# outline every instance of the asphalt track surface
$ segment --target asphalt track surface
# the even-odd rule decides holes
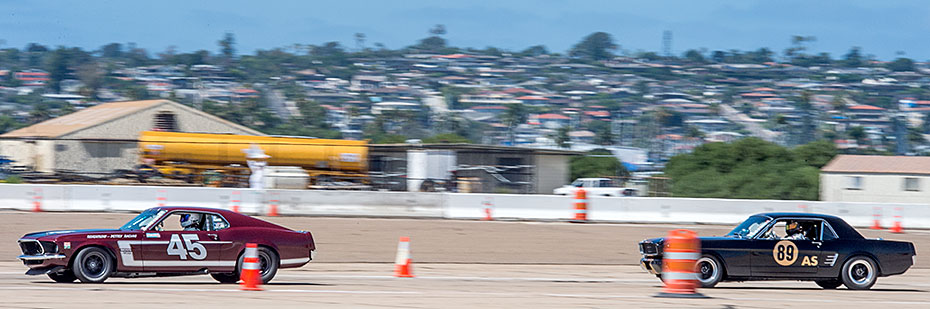
[[[886,306],[897,308],[928,308],[930,302],[930,231],[924,230],[895,234],[880,231],[861,230],[866,236],[913,241],[918,247],[918,264],[902,276],[882,277],[870,291],[823,290],[810,282],[778,281],[734,283],[722,283],[717,288],[699,290],[710,299],[676,299],[652,297],[662,289],[659,280],[639,269],[636,243],[644,238],[664,235],[669,230],[682,227],[694,230],[701,235],[721,235],[730,228],[725,226],[699,225],[576,224],[555,222],[492,222],[445,220],[298,217],[264,218],[289,227],[314,231],[318,246],[318,259],[301,268],[281,270],[272,283],[260,292],[239,291],[236,285],[217,284],[208,276],[121,279],[113,278],[102,284],[57,284],[43,276],[24,276],[25,267],[13,258],[19,253],[15,241],[25,232],[58,229],[118,227],[134,214],[0,212],[0,245],[0,269],[0,308],[167,308],[253,308],[270,305],[279,308],[332,307],[339,308],[600,308],[615,307],[638,308],[854,308]],[[397,240],[399,236],[410,236],[416,278],[393,278],[392,273]]]

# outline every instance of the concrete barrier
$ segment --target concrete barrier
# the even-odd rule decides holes
[[[266,214],[272,201],[278,205],[278,212],[283,215],[401,217],[447,218],[454,219],[479,219],[485,217],[485,204],[491,205],[493,218],[500,219],[537,220],[570,220],[574,215],[573,199],[567,196],[539,195],[433,193],[399,192],[290,190],[261,190],[229,188],[130,186],[0,184],[0,209],[33,210],[35,201],[40,201],[43,211],[128,211],[135,212],[161,205],[183,205],[231,209],[236,205],[241,212],[249,214]],[[896,209],[900,209],[904,228],[930,228],[930,205],[918,204],[885,204],[806,201],[710,199],[626,197],[590,197],[587,216],[592,222],[736,224],[750,215],[763,212],[810,212],[830,214],[841,217],[854,226],[865,227],[872,225],[873,209],[878,206],[882,212],[882,225],[888,227],[892,225]]]

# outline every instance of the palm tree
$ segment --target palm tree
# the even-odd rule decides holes
[[[526,122],[528,117],[526,108],[521,104],[510,104],[508,109],[502,115],[502,122],[507,126],[510,143],[511,145],[515,145],[514,129],[520,124]]]

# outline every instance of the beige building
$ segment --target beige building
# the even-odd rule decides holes
[[[36,171],[49,172],[56,170],[67,170],[90,173],[107,173],[117,169],[130,169],[138,163],[137,139],[142,131],[155,130],[184,132],[225,133],[252,135],[264,135],[262,133],[181,104],[166,100],[147,100],[143,101],[114,102],[101,104],[17,130],[0,135],[0,154],[14,160],[16,165],[32,166]]]
[[[820,180],[820,196],[823,201],[861,202],[888,203],[909,203],[930,204],[930,157],[896,156],[838,155],[821,169]]]

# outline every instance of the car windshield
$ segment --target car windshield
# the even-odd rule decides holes
[[[771,218],[763,216],[751,216],[746,220],[726,235],[726,236],[731,237],[736,237],[743,238],[750,237],[756,234],[759,230],[765,226],[770,222]]]
[[[121,227],[120,226],[120,230],[143,230],[145,229],[158,218],[162,216],[166,211],[157,209],[149,209],[144,211]]]

